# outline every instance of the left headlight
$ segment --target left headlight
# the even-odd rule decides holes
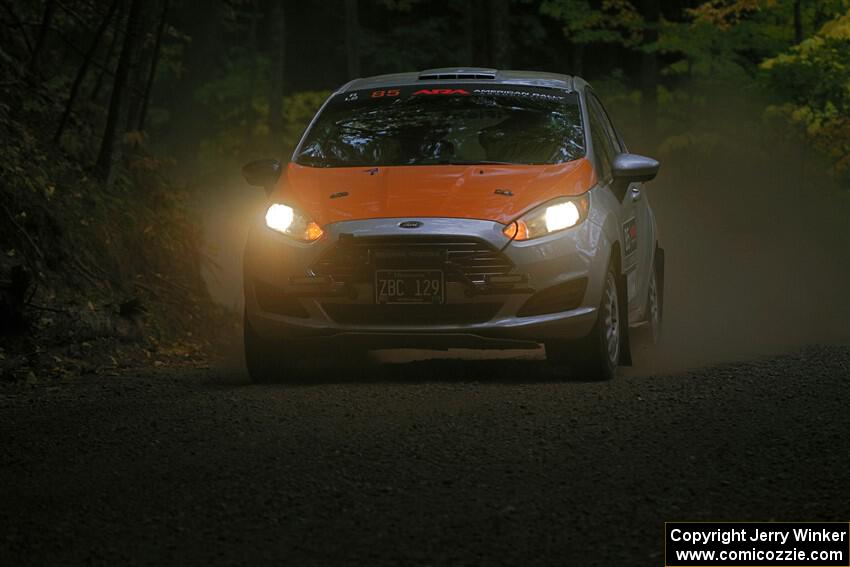
[[[267,227],[271,229],[301,241],[310,242],[317,240],[323,235],[323,231],[321,227],[307,216],[296,209],[288,205],[280,203],[274,203],[269,206],[265,216],[265,223]]]
[[[513,240],[523,241],[533,239],[576,226],[588,217],[589,202],[587,194],[577,197],[561,198],[550,201],[530,211],[504,228],[503,233]]]

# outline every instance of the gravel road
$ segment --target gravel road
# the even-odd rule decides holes
[[[663,376],[625,376],[610,383],[563,383],[540,360],[426,361],[319,370],[313,385],[249,385],[239,372],[163,367],[117,376],[83,378],[59,384],[2,385],[0,395],[0,565],[107,564],[213,564],[382,565],[505,564],[662,565],[664,520],[846,520],[850,515],[850,347],[815,347],[793,354]]]

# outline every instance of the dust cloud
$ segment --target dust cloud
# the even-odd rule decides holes
[[[631,147],[662,159],[661,175],[645,189],[655,213],[666,256],[664,327],[661,341],[651,353],[643,345],[636,348],[636,365],[628,375],[653,374],[787,351],[814,343],[842,343],[850,341],[850,189],[838,186],[827,166],[801,144],[751,127],[753,120],[738,120],[729,111],[714,117],[712,136],[687,139],[676,145],[647,150],[636,143]],[[213,261],[204,275],[215,300],[240,314],[242,310],[242,278],[241,257],[248,226],[262,209],[263,190],[246,186],[235,166],[232,172],[208,186],[201,204],[209,255]],[[459,358],[542,358],[542,350],[498,353],[468,351],[428,352],[407,350],[381,353],[380,361],[399,362],[438,357]]]
[[[752,122],[721,114],[718,129],[722,133],[711,150],[699,145],[662,158],[662,175],[647,187],[666,253],[666,273],[663,335],[652,362],[641,356],[643,371],[667,371],[785,351],[816,343],[842,343],[850,340],[850,212],[848,187],[840,187],[830,174],[829,167],[804,147],[790,140],[778,142],[763,131],[746,130],[743,126]]]

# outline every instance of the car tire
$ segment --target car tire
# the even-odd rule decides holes
[[[645,321],[632,329],[634,341],[632,354],[638,357],[640,365],[646,365],[653,360],[656,347],[662,335],[663,323],[663,253],[660,249],[656,249],[655,260],[647,291],[644,309]]]
[[[589,380],[596,381],[609,380],[615,377],[620,358],[620,349],[624,348],[624,333],[628,326],[624,324],[619,278],[611,264],[605,278],[597,319],[590,333],[582,339],[570,342],[555,341],[546,343],[547,360],[555,364],[563,364],[569,367],[572,379],[580,380]]]
[[[648,288],[645,311],[647,315],[647,330],[648,338],[654,346],[657,344],[660,338],[662,330],[663,314],[663,295],[660,288],[660,281],[657,267],[654,265],[650,279]]]
[[[246,315],[244,319],[244,351],[246,367],[250,380],[254,383],[262,383],[283,382],[292,379],[294,374],[293,361],[282,344],[264,339],[255,332]]]

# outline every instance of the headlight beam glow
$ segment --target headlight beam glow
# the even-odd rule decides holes
[[[557,199],[537,207],[504,227],[503,232],[509,239],[519,241],[530,240],[577,226],[587,217],[589,210],[589,200],[587,194],[576,197],[569,197]]]
[[[312,242],[318,240],[323,236],[324,232],[321,226],[299,211],[288,205],[280,203],[273,203],[268,207],[265,217],[265,223],[268,228],[285,235],[304,242]]]
[[[548,232],[553,232],[571,227],[578,223],[581,215],[576,205],[571,201],[566,202],[551,206],[546,209],[545,218],[546,228]]]
[[[294,210],[289,206],[281,204],[272,204],[268,209],[265,218],[266,225],[272,229],[284,233],[291,227],[295,217]]]

